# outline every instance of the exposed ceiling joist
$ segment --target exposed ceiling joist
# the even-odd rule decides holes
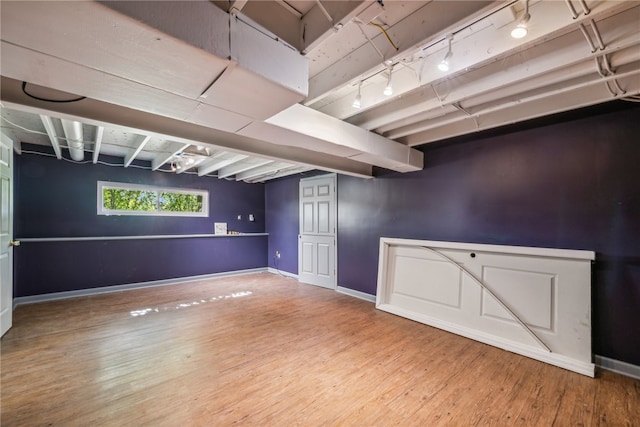
[[[272,162],[262,166],[256,167],[246,171],[236,174],[236,180],[242,181],[247,180],[251,180],[258,177],[271,174],[276,173],[282,169],[295,167],[293,165],[282,162]]]
[[[256,178],[247,181],[247,182],[256,183],[263,182],[292,175],[306,172],[314,169],[310,167],[291,167],[293,168],[277,171],[272,173],[268,173]]]
[[[208,161],[202,163],[198,169],[198,175],[203,176],[208,174],[219,170],[225,167],[233,164],[247,158],[248,156],[240,154],[234,154],[225,157],[217,158],[212,159]]]
[[[60,145],[58,141],[58,137],[54,126],[51,117],[46,115],[40,114],[40,117],[45,129],[57,158],[61,160],[62,156]]]
[[[268,164],[273,162],[273,160],[265,159],[258,159],[260,160],[248,161],[238,163],[221,168],[218,172],[218,178],[225,178],[236,175],[236,174],[250,170],[254,168]]]
[[[492,1],[460,1],[448,3],[446,8],[440,8],[439,2],[429,2],[415,12],[386,30],[400,48],[400,52],[396,51],[388,42],[384,34],[378,34],[371,40],[383,54],[386,59],[392,60],[408,50],[441,38],[443,33],[450,32],[462,20],[471,16],[486,14],[486,8],[491,5]],[[365,73],[370,72],[374,73],[385,68],[383,62],[377,54],[374,47],[368,41],[341,59],[310,78],[309,83],[309,93],[304,103],[310,105],[326,94],[357,79]]]
[[[221,150],[294,163],[331,172],[342,173],[353,176],[370,178],[373,174],[371,165],[327,153],[283,145],[267,144],[258,139],[236,134],[232,134],[203,126],[94,100],[86,99],[78,103],[61,103],[49,105],[44,109],[43,104],[24,95],[20,88],[20,82],[2,76],[1,83],[3,104],[10,108],[42,114],[50,114],[54,112],[58,117],[81,118],[85,123],[93,125],[115,124],[118,128],[147,133],[152,133],[177,142],[194,143],[202,143]]]
[[[164,146],[163,149],[165,152],[158,154],[152,161],[152,170],[156,170],[169,161],[175,156],[179,153],[183,151],[191,145],[189,144],[180,143],[174,142],[170,142]]]
[[[300,18],[304,15],[284,0],[275,0],[278,5],[282,7],[298,19],[302,19]]]
[[[95,165],[97,163],[99,156],[101,148],[103,136],[104,136],[104,126],[96,126],[95,129],[95,139],[93,152],[92,161]]]
[[[233,14],[235,14],[240,13],[246,4],[247,4],[248,0],[230,0],[229,12]]]
[[[142,150],[149,140],[151,135],[138,135],[134,143],[133,142],[133,147],[125,157],[124,166],[125,168],[131,165],[131,164]]]

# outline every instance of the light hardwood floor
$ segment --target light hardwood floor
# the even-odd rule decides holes
[[[257,274],[19,306],[14,313],[14,326],[1,341],[1,426],[134,426],[319,425],[346,426],[523,425],[527,426],[572,425],[640,425],[640,381],[603,371],[593,379],[376,310],[373,304],[268,273]]]

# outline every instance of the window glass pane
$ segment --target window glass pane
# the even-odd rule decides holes
[[[153,191],[136,190],[132,190],[113,188],[103,188],[103,205],[104,209],[114,211],[139,211],[148,212],[157,210],[157,193]]]
[[[203,196],[201,195],[180,193],[168,192],[160,192],[160,211],[173,212],[189,212],[198,213],[203,212]]]

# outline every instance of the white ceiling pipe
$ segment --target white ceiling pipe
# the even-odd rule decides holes
[[[84,150],[83,135],[82,122],[61,119],[63,129],[67,142],[69,152],[72,159],[76,161],[84,161]]]

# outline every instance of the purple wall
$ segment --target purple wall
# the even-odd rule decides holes
[[[324,171],[311,171],[306,173],[269,182],[265,189],[266,225],[266,231],[269,235],[268,244],[268,262],[270,267],[295,274],[298,274],[298,244],[299,222],[299,183],[300,179],[326,174]],[[281,252],[281,259],[275,259],[275,251]]]
[[[562,116],[562,122],[540,121],[447,142],[424,146],[425,167],[422,171],[404,174],[385,171],[371,181],[343,176],[338,177],[338,285],[372,294],[376,292],[379,237],[383,236],[450,241],[593,250],[597,252],[593,280],[593,323],[594,353],[640,365],[640,239],[640,145],[637,141],[640,133],[639,109],[635,106],[625,110],[578,119]],[[267,204],[297,211],[297,178],[266,185]],[[270,237],[293,232],[285,229],[286,223],[270,228]],[[286,254],[292,258],[281,261],[295,264],[298,253]],[[270,212],[269,215],[293,216],[293,212]],[[277,184],[278,191],[270,191]]]
[[[272,182],[266,185],[265,194],[266,220],[266,231],[269,235],[268,242],[268,263],[269,267],[296,274],[298,273],[298,259],[297,255],[298,249],[299,215],[298,204],[299,184],[300,177],[296,175],[296,178],[284,179]],[[280,251],[281,259],[275,259],[275,251]]]
[[[88,164],[73,164],[53,158],[30,154],[15,156],[15,191],[14,234],[17,238],[42,237],[70,237],[181,234],[213,234],[214,222],[227,222],[230,231],[265,232],[264,185],[222,180],[211,177],[200,178],[194,175],[153,172],[141,169]],[[14,250],[14,293],[16,297],[121,284],[263,267],[267,265],[267,236],[262,236],[178,239],[68,242],[45,243],[27,242]],[[97,184],[99,180],[173,187],[204,189],[209,190],[210,214],[207,218],[124,216],[97,216]],[[122,159],[100,156],[101,161],[122,164]],[[36,150],[40,148],[23,144],[23,150]],[[247,221],[248,214],[255,215],[256,222]],[[237,220],[237,215],[242,215],[243,220]]]

